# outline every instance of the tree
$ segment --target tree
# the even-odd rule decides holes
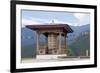
[[[67,56],[75,56],[73,51],[71,49],[67,48],[66,50]]]

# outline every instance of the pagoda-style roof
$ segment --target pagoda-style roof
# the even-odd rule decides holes
[[[64,30],[68,33],[72,33],[73,31],[70,27],[69,25],[65,24],[49,24],[41,25],[43,24],[39,24],[37,25],[27,25],[26,27],[33,30],[43,30],[48,29],[49,30],[56,29],[60,29]]]

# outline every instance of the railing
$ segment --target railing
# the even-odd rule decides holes
[[[59,48],[59,46],[57,45],[53,45],[52,49],[53,48]],[[44,48],[44,49],[49,47],[47,46],[40,46],[40,48]],[[65,45],[61,45],[61,48],[65,48]]]

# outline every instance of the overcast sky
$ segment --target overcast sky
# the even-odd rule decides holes
[[[35,25],[41,24],[41,25],[45,23],[49,23],[47,24],[52,23],[53,20],[54,22],[55,23],[59,23],[66,24],[74,26],[80,26],[85,25],[90,23],[90,14],[88,13],[82,13],[68,12],[61,12],[47,11],[41,11],[27,10],[22,10],[21,15],[22,23],[22,27],[24,27],[26,25],[33,25],[37,24]]]

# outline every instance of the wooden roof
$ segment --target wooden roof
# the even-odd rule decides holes
[[[73,31],[70,27],[69,25],[65,24],[47,24],[43,25],[39,24],[41,25],[37,24],[39,25],[27,25],[26,27],[33,30],[38,30],[43,29],[41,30],[48,29],[50,30],[55,29],[63,29],[64,30],[68,33],[72,33]]]

